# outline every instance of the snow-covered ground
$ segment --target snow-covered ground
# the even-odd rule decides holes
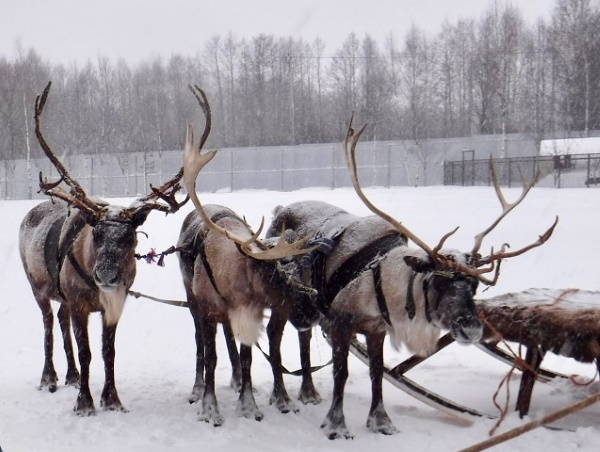
[[[331,400],[332,379],[330,366],[316,373],[314,378],[324,400],[320,406],[301,406],[298,414],[281,414],[268,403],[272,384],[271,371],[265,359],[255,352],[253,374],[257,402],[266,416],[262,422],[235,416],[236,396],[229,387],[229,365],[221,335],[216,391],[226,423],[218,429],[197,420],[198,406],[186,402],[194,380],[195,350],[192,322],[188,310],[141,299],[129,299],[117,333],[116,385],[128,413],[98,411],[96,416],[81,419],[72,412],[77,390],[62,387],[54,394],[37,390],[43,362],[41,315],[24,274],[18,254],[18,229],[21,218],[38,202],[3,200],[0,204],[0,286],[4,290],[0,302],[0,446],[4,452],[33,451],[272,451],[294,450],[311,451],[454,451],[485,439],[495,420],[476,418],[467,423],[438,412],[384,382],[384,397],[388,412],[401,433],[393,436],[376,435],[364,427],[371,397],[368,368],[351,355],[345,402],[346,423],[356,439],[329,441],[319,428]],[[533,241],[559,214],[560,220],[553,237],[542,247],[506,262],[498,285],[478,295],[484,297],[535,287],[600,290],[597,261],[600,251],[597,233],[600,222],[600,189],[536,189],[486,240],[484,247],[509,242],[514,248]],[[429,243],[436,243],[445,232],[461,225],[447,245],[470,250],[474,235],[491,223],[500,210],[492,188],[427,187],[366,190],[373,201],[399,219]],[[476,349],[454,344],[409,373],[409,377],[465,405],[495,413],[491,397],[510,368]],[[325,200],[360,215],[370,214],[350,188],[332,191],[312,189],[286,193],[258,191],[202,195],[203,202],[228,205],[257,227],[263,214],[268,222],[274,206],[304,199]],[[493,449],[505,451],[596,451],[600,442],[600,406],[593,406],[562,421],[563,431],[540,428]],[[511,382],[511,410],[499,433],[582,398],[596,390],[598,385],[578,386],[566,381],[535,385],[530,416],[522,421],[513,411],[519,377],[518,372]],[[159,298],[185,299],[176,256],[168,256],[164,269],[141,262],[133,289]],[[161,251],[176,243],[181,223],[190,206],[172,217],[153,212],[142,230],[138,252],[145,253],[151,248]],[[97,407],[104,379],[100,347],[100,317],[96,313],[91,320],[92,355],[91,388]],[[552,355],[546,358],[545,367],[594,378],[595,366]],[[297,369],[299,362],[295,331],[288,330],[284,339],[284,365]],[[320,337],[313,344],[314,365],[328,361],[332,351]],[[58,326],[55,330],[55,364],[62,380],[66,369]],[[301,381],[295,377],[285,377],[290,394],[296,395]],[[399,362],[406,354],[389,350],[385,359],[391,364]],[[506,189],[507,198],[514,199],[520,190]],[[131,200],[112,200],[126,205]]]

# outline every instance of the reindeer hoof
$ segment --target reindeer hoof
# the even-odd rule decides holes
[[[47,389],[50,393],[54,393],[57,389],[58,378],[54,372],[54,374],[50,373],[44,373],[41,379],[38,389],[41,390]]]
[[[224,418],[219,414],[211,413],[204,413],[199,416],[198,420],[202,421],[206,423],[210,423],[212,420],[212,423],[214,427],[218,427],[222,426],[224,422]]]
[[[82,417],[96,416],[96,411],[94,406],[89,406],[83,407],[76,404],[73,409],[77,416]]]
[[[376,433],[380,433],[386,435],[393,435],[399,433],[399,431],[388,418],[386,421],[379,419],[369,418],[366,424],[367,428]]]
[[[91,394],[84,392],[80,392],[78,395],[75,406],[74,405],[74,410],[78,416],[89,416],[95,414],[95,409],[93,401]]]
[[[349,432],[344,423],[339,424],[334,426],[328,418],[322,423],[321,427],[325,432],[327,438],[331,440],[338,439],[354,439],[354,436]]]
[[[298,414],[299,410],[287,395],[283,396],[277,396],[273,394],[270,399],[270,404],[275,405],[282,414],[286,414],[290,412],[290,411]]]
[[[376,409],[369,413],[366,424],[367,428],[376,433],[379,433],[387,435],[392,435],[400,432],[394,425],[392,421],[385,410],[381,403]]]
[[[120,404],[114,404],[106,405],[101,402],[101,407],[106,411],[116,411],[124,413],[128,413],[130,411]]]
[[[322,399],[320,395],[317,390],[313,388],[312,390],[301,390],[297,398],[305,405],[311,404],[316,405],[321,403]]]
[[[71,386],[77,388],[81,387],[80,386],[80,376],[78,372],[72,374],[68,373],[65,379],[65,386]]]
[[[52,393],[56,392],[57,388],[57,386],[56,382],[52,383],[42,383],[38,386],[38,390],[42,390],[46,389],[49,391],[48,392]]]

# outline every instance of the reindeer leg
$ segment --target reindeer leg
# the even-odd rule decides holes
[[[77,414],[82,416],[95,414],[95,409],[89,386],[89,373],[91,358],[91,352],[89,343],[88,328],[88,313],[80,311],[75,314],[71,313],[74,333],[77,344],[80,367],[81,371],[79,392],[74,409]]]
[[[274,384],[272,394],[270,398],[270,404],[275,404],[281,413],[288,413],[289,411],[298,412],[287,392],[285,387],[282,370],[281,349],[281,342],[284,329],[287,319],[284,313],[279,309],[272,309],[270,319],[267,326],[267,333],[269,340],[269,351],[271,358],[270,362],[274,379]]]
[[[205,352],[204,347],[205,347],[201,321],[199,317],[199,311],[196,300],[191,291],[188,291],[187,298],[189,308],[194,322],[195,330],[196,354],[196,371],[195,380],[191,394],[188,400],[191,404],[197,402],[201,397],[204,391]]]
[[[224,335],[232,368],[232,376],[230,382],[230,386],[234,391],[239,392],[241,388],[242,375],[240,357],[234,335],[229,322],[222,323],[222,326]]]
[[[61,304],[58,311],[58,319],[62,334],[64,347],[67,363],[67,370],[65,382],[65,385],[79,387],[80,376],[75,361],[71,335],[71,322],[69,310],[66,304]]]
[[[298,331],[298,337],[299,341],[302,375],[302,381],[299,393],[298,398],[303,404],[317,404],[321,403],[322,399],[313,382],[311,370],[310,371],[311,365],[310,344],[312,336],[312,328],[304,331]]]
[[[259,410],[254,398],[251,379],[252,349],[251,347],[241,343],[240,350],[240,357],[242,373],[242,385],[238,402],[237,411],[239,415],[246,417],[254,417],[256,421],[261,421],[264,417],[263,413]]]
[[[321,426],[329,439],[335,439],[340,438],[353,439],[353,436],[346,427],[345,418],[343,411],[343,401],[345,385],[348,377],[348,365],[347,361],[348,357],[350,342],[352,338],[352,332],[349,326],[340,322],[333,327],[330,335],[333,360],[333,368],[334,384],[332,401],[331,406]]]
[[[382,393],[382,382],[384,370],[383,357],[383,346],[385,337],[385,333],[366,335],[367,348],[369,359],[369,367],[372,386],[372,401],[366,425],[372,431],[389,435],[398,433],[398,429],[394,425],[388,415],[384,407]]]
[[[202,402],[202,413],[199,418],[205,422],[212,422],[215,427],[223,425],[224,420],[219,411],[218,405],[215,392],[215,371],[217,363],[216,342],[216,322],[203,316],[202,327],[204,346],[206,373],[205,377],[204,392]]]
[[[105,374],[105,382],[101,397],[101,401],[100,405],[106,410],[111,410],[124,412],[128,412],[123,406],[119,398],[115,384],[114,370],[115,356],[115,339],[117,324],[111,325],[107,325],[103,320],[102,350]]]
[[[58,377],[53,362],[53,326],[54,322],[52,306],[49,298],[36,298],[42,313],[44,328],[44,345],[45,359],[39,388],[40,390],[46,388],[52,393],[56,391],[57,387]]]

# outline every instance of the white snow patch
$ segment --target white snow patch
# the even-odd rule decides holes
[[[300,406],[300,413],[282,415],[269,402],[272,389],[271,365],[256,352],[251,369],[256,400],[266,419],[260,422],[235,416],[237,394],[229,389],[231,370],[222,334],[218,334],[217,394],[225,423],[220,429],[198,421],[198,406],[187,403],[195,375],[194,325],[188,310],[141,299],[128,299],[116,336],[116,382],[121,400],[129,413],[105,412],[98,406],[105,376],[101,356],[101,316],[90,316],[90,339],[93,356],[89,381],[99,415],[81,419],[71,411],[78,391],[62,387],[54,394],[37,390],[43,364],[43,331],[41,315],[20,263],[17,240],[19,225],[26,212],[40,201],[0,201],[0,256],[0,284],[5,294],[0,303],[0,448],[5,452],[120,451],[236,451],[263,452],[272,450],[349,452],[410,450],[415,452],[459,450],[486,439],[495,420],[474,417],[469,425],[437,412],[384,381],[384,402],[389,415],[401,432],[392,436],[376,435],[364,427],[370,404],[370,382],[368,368],[351,355],[344,403],[347,426],[356,439],[329,441],[319,427],[331,403],[333,382],[331,366],[312,375],[324,401],[319,405]],[[489,297],[533,287],[600,290],[596,260],[600,253],[600,242],[597,238],[600,219],[600,189],[536,189],[483,241],[482,252],[508,241],[514,250],[534,241],[560,215],[553,237],[543,246],[503,263],[499,284],[484,292],[480,287],[478,297]],[[488,226],[500,213],[493,187],[413,187],[365,190],[372,202],[394,216],[433,247],[447,231],[462,226],[447,242],[448,246],[469,251],[473,245],[473,236]],[[453,344],[410,371],[407,375],[420,384],[462,404],[496,414],[492,396],[510,368],[474,347]],[[322,199],[363,217],[371,214],[351,189],[329,190],[304,190],[283,193],[261,191],[203,194],[205,202],[227,205],[255,225],[276,206],[307,199]],[[561,450],[596,451],[600,442],[600,405],[595,405],[560,422],[571,430],[559,431],[539,428],[494,448],[499,451]],[[522,420],[513,412],[520,376],[518,371],[510,380],[509,414],[499,433],[589,396],[598,386],[577,386],[567,381],[535,384],[530,416]],[[132,289],[161,298],[180,300],[186,299],[176,256],[168,256],[165,268],[138,262],[138,273]],[[151,214],[143,227],[149,237],[139,236],[138,252],[145,253],[152,247],[161,251],[176,243],[182,221],[193,207],[189,203],[174,215]],[[543,366],[592,379],[596,366],[548,354]],[[282,347],[283,364],[290,370],[299,368],[298,340],[295,330],[286,327]],[[313,365],[327,363],[332,352],[318,330],[312,341]],[[58,325],[55,321],[55,366],[62,384],[67,369]],[[384,359],[392,366],[407,358],[407,352],[395,352],[387,341]],[[285,376],[288,393],[294,398],[300,387],[300,378]],[[504,189],[508,202],[519,196],[520,188]],[[261,345],[266,348],[266,338],[260,338]],[[120,202],[129,206],[130,198]]]

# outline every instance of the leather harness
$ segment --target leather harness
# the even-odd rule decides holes
[[[313,269],[313,282],[319,293],[319,308],[325,315],[329,315],[331,304],[340,291],[367,269],[372,271],[377,302],[380,311],[385,322],[391,325],[391,321],[381,283],[380,263],[388,252],[394,248],[405,243],[405,239],[400,233],[392,233],[379,238],[365,246],[346,260],[334,272],[329,279],[325,282],[325,268],[326,256],[322,255],[316,259]],[[349,226],[332,238],[337,244],[345,231]]]
[[[208,263],[205,249],[205,245],[204,240],[200,240],[198,244],[198,236],[201,231],[199,233],[195,234],[191,246],[192,250],[193,249],[197,248],[208,277],[210,281],[216,292],[220,295],[215,281],[213,272],[211,267]],[[216,223],[220,220],[224,218],[232,218],[236,219],[245,223],[240,217],[235,214],[231,212],[225,211],[221,211],[214,215],[210,218],[211,222]]]
[[[69,261],[78,275],[92,291],[98,291],[98,288],[93,278],[88,274],[84,270],[77,260],[73,252],[73,245],[86,224],[84,219],[78,217],[67,223],[69,227],[63,232],[63,228],[68,214],[64,214],[54,222],[49,230],[44,250],[45,262],[51,278],[55,284],[59,295],[66,300],[60,280],[60,274],[66,258],[70,260]]]

